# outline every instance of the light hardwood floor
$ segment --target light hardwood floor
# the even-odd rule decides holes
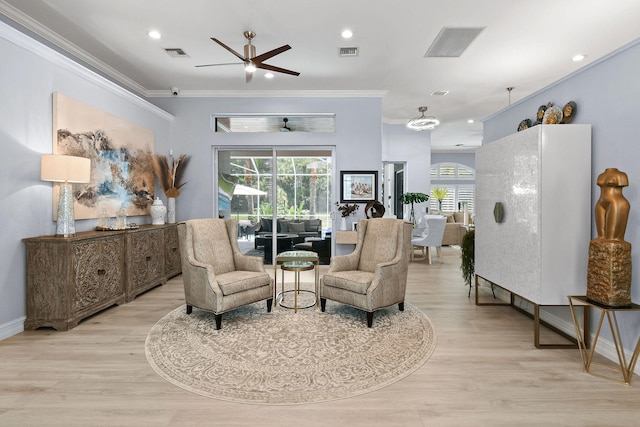
[[[578,350],[542,350],[534,348],[532,320],[508,307],[475,306],[473,298],[469,299],[459,271],[459,254],[454,248],[444,248],[442,259],[435,257],[433,266],[421,261],[411,262],[406,302],[422,309],[434,323],[438,344],[430,360],[410,376],[383,389],[353,398],[315,404],[283,406],[232,403],[202,397],[183,390],[161,379],[147,364],[144,348],[145,337],[152,325],[170,310],[184,303],[180,277],[137,297],[133,302],[106,310],[84,321],[72,331],[60,332],[44,329],[22,333],[0,342],[0,426],[343,426],[536,426],[540,425],[593,426],[640,426],[640,380],[636,377],[629,387],[593,377],[582,372]]]

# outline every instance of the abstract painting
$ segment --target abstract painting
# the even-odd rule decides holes
[[[118,210],[124,208],[128,216],[148,215],[154,199],[154,177],[153,166],[154,136],[153,131],[87,105],[58,93],[54,93],[53,142],[53,153],[83,157],[91,159],[91,182],[87,184],[73,184],[75,219],[97,218],[101,212],[110,217],[115,216]],[[54,185],[54,216],[57,211],[58,187]]]

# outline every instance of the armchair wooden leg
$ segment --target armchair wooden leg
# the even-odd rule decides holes
[[[367,319],[367,325],[370,329],[372,327],[373,319],[373,312],[368,312],[366,313]]]
[[[192,313],[192,312],[193,307],[192,306],[187,304],[186,307],[186,314],[188,314],[188,315]]]
[[[398,305],[399,309],[399,311],[404,311],[404,302],[400,302]]]
[[[321,311],[324,312],[325,312],[326,306],[326,298],[322,298],[320,299],[321,307]]]
[[[214,314],[216,326],[216,330],[220,330],[221,328],[222,314]]]
[[[272,308],[273,298],[269,298],[268,300],[267,298],[267,311],[270,312],[271,312]]]

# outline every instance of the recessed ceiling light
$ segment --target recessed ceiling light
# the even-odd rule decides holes
[[[469,119],[467,122],[470,124],[475,123],[475,120],[473,119]]]
[[[353,35],[352,31],[348,29],[346,29],[342,31],[341,36],[346,39],[348,39],[352,37]]]
[[[264,74],[264,76],[266,79],[270,79],[274,78],[274,74],[270,72],[268,72]]]
[[[584,60],[586,57],[586,55],[582,54],[576,54],[572,59],[572,61],[577,62]]]
[[[160,32],[156,30],[151,30],[147,33],[150,38],[155,39],[160,39],[162,36]]]

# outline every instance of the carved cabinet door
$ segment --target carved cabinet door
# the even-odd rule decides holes
[[[138,290],[145,290],[164,281],[164,230],[160,229],[157,230],[150,230],[131,234],[131,241],[129,259],[130,263],[129,268],[130,279],[132,282],[132,289],[134,292]]]
[[[73,312],[80,312],[109,299],[123,294],[123,246],[122,239],[117,236],[101,239],[90,240],[74,243],[73,248],[73,259],[74,287]]]
[[[172,277],[181,273],[181,261],[179,247],[178,235],[176,226],[171,226],[166,229],[164,234],[165,242],[164,241],[165,249],[165,274],[167,278]]]

